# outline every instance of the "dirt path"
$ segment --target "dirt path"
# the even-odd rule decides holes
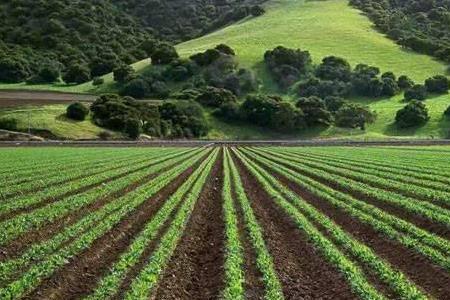
[[[0,108],[10,107],[14,107],[26,105],[34,105],[57,104],[65,104],[77,101],[86,102],[92,102],[96,99],[95,95],[84,94],[68,93],[51,92],[37,91],[26,91],[0,90]]]
[[[171,299],[201,300],[206,299],[218,299],[223,286],[224,227],[222,206],[223,202],[221,197],[223,176],[222,159],[222,153],[215,164],[207,182],[199,198],[192,215],[187,225],[186,230],[164,274],[152,299],[162,300]]]
[[[270,252],[274,258],[275,268],[281,281],[286,299],[357,299],[340,273],[326,261],[308,240],[307,236],[297,228],[293,222],[271,199],[271,198],[235,155],[234,159],[237,164],[245,190],[251,202],[254,212],[264,231],[264,237]]]

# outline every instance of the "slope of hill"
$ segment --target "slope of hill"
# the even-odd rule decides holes
[[[342,0],[314,1],[282,0],[273,0],[266,3],[267,13],[263,16],[242,21],[202,37],[179,44],[177,48],[180,54],[185,57],[224,42],[235,49],[241,65],[255,70],[263,81],[262,91],[269,93],[278,91],[267,72],[263,63],[264,52],[279,45],[310,51],[316,63],[329,54],[344,57],[353,65],[363,63],[377,66],[383,71],[392,71],[398,75],[406,74],[418,82],[437,74],[446,74],[446,65],[428,56],[403,49],[388,38],[375,30],[371,21],[358,10],[349,6],[348,1]],[[379,99],[375,100],[359,99],[353,100],[367,104],[378,113],[378,120],[364,132],[357,130],[345,130],[332,127],[325,130],[317,130],[287,137],[327,137],[357,135],[362,138],[369,137],[403,136],[408,137],[446,137],[450,129],[450,121],[442,116],[446,107],[450,105],[449,95],[446,95],[425,100],[430,111],[431,119],[424,127],[407,130],[398,130],[392,125],[396,111],[405,105],[400,95],[390,99]],[[248,127],[243,130],[241,126],[227,124],[212,118],[214,128],[211,135],[220,138],[260,138],[265,136],[257,127]],[[133,65],[139,71],[145,71],[150,65],[147,59]],[[88,83],[83,85],[69,88],[78,91],[93,91],[92,85]],[[111,75],[107,75],[103,90],[114,89]]]

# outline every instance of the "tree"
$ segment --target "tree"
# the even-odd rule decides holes
[[[11,83],[16,83],[24,81],[29,75],[27,68],[24,63],[20,60],[14,59],[8,57],[6,58],[0,59],[0,82]]]
[[[335,117],[335,122],[336,126],[340,127],[349,128],[360,128],[361,130],[365,130],[366,124],[374,122],[376,118],[376,114],[372,112],[369,108],[358,104],[352,103],[347,103],[342,105],[340,109],[336,112]]]
[[[347,103],[347,101],[340,97],[330,96],[324,99],[326,106],[327,110],[328,110],[332,113],[336,113],[343,105]]]
[[[125,132],[130,138],[135,139],[139,138],[139,137],[142,132],[142,124],[140,120],[139,119],[129,118],[131,119],[127,119],[125,123],[125,128],[124,130]]]
[[[89,113],[89,109],[86,106],[79,102],[77,102],[70,104],[67,108],[66,112],[66,116],[70,119],[81,121],[84,121],[86,117]]]
[[[450,118],[450,106],[449,106],[444,113],[445,116]]]
[[[151,87],[149,85],[144,79],[140,78],[137,78],[132,80],[127,83],[126,84],[122,90],[121,94],[133,97],[137,99],[141,99],[146,97],[150,92],[151,91]]]
[[[220,88],[211,87],[207,87],[206,90],[201,93],[196,99],[197,102],[201,104],[206,106],[218,108],[222,106],[223,104],[228,103],[236,103],[237,99],[235,95],[230,91],[226,89]]]
[[[209,49],[205,51],[206,52],[196,54],[191,56],[190,59],[200,66],[207,66],[211,64],[220,58],[222,52],[218,50],[214,49]]]
[[[421,125],[425,123],[429,120],[428,110],[425,105],[425,104],[419,101],[414,100],[409,103],[403,108],[397,112],[395,120],[397,126],[401,128],[405,128],[417,126]]]
[[[250,8],[250,14],[251,12],[252,16],[257,17],[265,14],[266,11],[265,10],[262,6],[259,5],[255,5]]]
[[[400,91],[399,87],[396,81],[391,77],[384,77],[383,79],[382,77],[383,87],[382,91],[383,95],[391,97],[399,93]]]
[[[173,46],[166,43],[162,43],[160,44],[159,44],[151,55],[152,64],[157,65],[169,64],[170,63],[175,60],[179,58],[179,56],[176,50]]]
[[[262,95],[248,95],[246,99],[241,106],[241,112],[244,119],[254,124],[264,127],[270,127],[273,123],[273,119],[277,110],[278,105],[282,100],[281,98]]]
[[[228,55],[235,56],[235,51],[229,46],[225,44],[220,44],[216,46],[215,49],[224,54]]]
[[[271,127],[276,130],[283,132],[293,132],[291,131],[302,129],[306,127],[306,123],[304,114],[302,110],[293,106],[290,102],[282,101],[278,105],[273,117]]]
[[[156,81],[152,83],[151,88],[151,95],[159,99],[164,99],[168,98],[170,94],[170,90],[167,86],[165,82],[161,81]]]
[[[440,75],[436,75],[436,76],[429,78],[425,81],[425,85],[428,92],[431,93],[435,93],[440,94],[447,93],[450,88],[450,81],[446,76]]]
[[[406,101],[417,100],[422,101],[426,99],[427,97],[427,88],[423,85],[417,84],[412,87],[406,90],[404,94],[404,97]]]
[[[118,82],[119,83],[124,83],[130,80],[134,74],[135,72],[133,68],[129,65],[123,64],[114,69],[113,74],[114,81]]]
[[[65,83],[70,84],[80,84],[89,81],[91,77],[90,76],[90,71],[86,66],[78,64],[76,64],[69,67],[63,76],[63,79]]]
[[[316,77],[317,77],[323,80],[330,80],[332,81],[337,80],[347,82],[351,79],[351,67],[349,63],[345,59],[338,57],[334,56],[324,57],[321,64],[317,68],[315,73]]]
[[[236,121],[240,119],[241,119],[240,108],[239,104],[235,102],[228,102],[223,104],[218,108],[218,109],[214,111],[214,115],[225,120],[232,121]]]
[[[58,81],[58,80],[60,76],[60,71],[58,67],[54,64],[47,64],[40,69],[38,73],[39,78],[41,79],[43,83],[52,83]]]
[[[405,75],[403,75],[399,77],[397,82],[400,89],[405,90],[410,88],[414,86],[415,85],[414,81],[407,76]]]
[[[308,98],[300,98],[298,101],[296,106],[302,110],[305,116],[306,123],[310,126],[319,125],[325,125],[327,126],[331,124],[333,119],[332,115],[327,109],[325,102],[321,99],[317,97],[313,96]]]

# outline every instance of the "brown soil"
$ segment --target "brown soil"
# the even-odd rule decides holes
[[[437,299],[444,299],[446,295],[450,295],[450,274],[438,266],[434,264],[425,257],[378,233],[369,225],[365,224],[343,211],[333,206],[325,200],[317,197],[281,175],[273,174],[286,186],[330,218],[344,230],[373,250],[379,256],[392,264],[394,268],[400,270],[425,291]]]
[[[239,169],[246,193],[251,201],[254,212],[264,231],[265,240],[274,260],[276,270],[283,287],[283,291],[286,299],[357,299],[341,274],[325,260],[309,241],[307,236],[299,230],[292,220],[275,204],[257,181],[248,171],[235,155],[234,157]]]
[[[29,296],[30,299],[77,299],[87,294],[94,289],[99,279],[108,272],[109,268],[129,246],[135,236],[143,229],[145,225],[161,207],[166,199],[171,196],[193,171],[198,164],[197,162],[196,166],[191,167],[180,175],[171,183],[158,192],[158,194],[152,197],[139,206],[131,213],[123,219],[110,231],[98,239],[87,249],[69,260],[69,262],[49,278],[44,280]]]
[[[28,91],[6,91],[0,91],[0,108],[10,107],[14,107],[28,105],[34,105],[57,104],[69,104],[76,101],[91,102],[95,100],[95,95],[68,93],[50,92]]]
[[[9,243],[8,245],[4,246],[0,254],[0,261],[20,256],[29,246],[31,244],[46,240],[50,238],[65,227],[72,225],[81,218],[85,216],[89,213],[97,210],[114,200],[126,194],[135,189],[139,186],[159,175],[157,174],[150,174],[142,179],[129,185],[125,188],[102,198],[98,199],[92,203],[85,206],[77,210],[67,214],[48,224],[41,228],[32,230],[23,234]],[[158,173],[160,173],[173,167],[174,166],[169,166]],[[67,241],[69,244],[71,241]]]
[[[347,194],[357,199],[372,205],[384,211],[411,223],[419,227],[444,238],[450,240],[450,229],[443,224],[436,223],[425,217],[409,212],[404,209],[393,204],[387,203],[373,198],[354,190],[349,190],[334,182],[328,181],[316,175],[307,173],[300,167],[293,167],[286,164],[274,161],[275,163],[282,165],[303,175],[312,178],[320,183],[340,192]],[[266,155],[261,155],[266,158],[273,161],[274,160]]]
[[[199,198],[185,231],[159,284],[152,299],[197,299],[218,299],[223,288],[224,226],[222,208],[222,183],[223,179],[222,160],[222,153],[220,159],[216,161],[211,174]]]

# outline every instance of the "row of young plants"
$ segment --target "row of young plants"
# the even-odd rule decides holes
[[[153,174],[156,174],[165,168],[169,167],[182,161],[191,155],[191,153],[181,157],[176,157],[156,164],[148,168],[145,168],[138,171],[116,179],[110,182],[106,185],[101,185],[82,193],[71,196],[57,202],[55,202],[26,214],[22,214],[0,223],[0,245],[3,245],[27,231],[31,229],[38,229],[44,224],[50,222],[82,207],[90,204],[111,194],[122,190],[128,186],[145,178]]]
[[[383,282],[388,285],[401,299],[427,299],[426,295],[421,291],[401,273],[380,258],[368,247],[355,239],[343,230],[330,219],[284,186],[275,178],[244,154],[237,152],[239,156],[249,170],[258,180],[263,188],[270,194],[272,198],[295,222],[308,236],[313,244],[320,250],[324,257],[340,270],[358,296],[364,299],[382,299],[386,298],[370,284],[360,266],[365,265]],[[323,228],[324,234],[313,225]],[[357,260],[359,264],[354,263],[352,259]]]
[[[63,165],[58,165],[54,168],[62,171],[58,174],[41,173],[40,179],[30,180],[29,181],[16,184],[8,184],[8,186],[1,188],[0,197],[7,198],[11,201],[16,201],[16,199],[10,199],[24,196],[30,192],[35,192],[43,188],[50,188],[53,186],[64,184],[72,184],[85,178],[92,177],[117,170],[125,166],[137,163],[148,161],[148,156],[144,155],[139,156],[129,155],[131,156],[120,158],[108,159],[104,161],[94,161],[85,163],[81,162],[78,164],[77,168],[67,168]],[[41,172],[35,169],[36,173],[40,173]],[[42,174],[45,174],[45,178],[42,178]]]
[[[228,152],[225,148],[222,162],[223,166],[223,188],[222,192],[225,230],[225,260],[224,264],[225,274],[225,287],[223,291],[223,299],[230,300],[241,300],[245,299],[245,274],[243,270],[244,264],[244,251],[239,231],[239,221],[232,194],[232,186],[230,170],[230,165]]]
[[[185,200],[174,217],[170,226],[162,237],[157,247],[150,257],[145,265],[131,283],[130,288],[125,294],[124,299],[131,300],[147,300],[155,289],[160,278],[176,248],[184,232],[186,226],[194,209],[195,205],[210,174],[214,164],[218,158],[219,149],[215,148],[211,160],[209,160],[207,166],[197,179],[192,188],[185,196]]]
[[[364,223],[369,225],[378,232],[416,252],[427,257],[436,264],[450,271],[450,242],[423,230],[401,219],[391,215],[371,205],[340,192],[332,189],[300,173],[264,158],[253,152],[251,152],[254,159],[268,168],[276,174],[277,173],[324,201],[328,202],[338,209],[346,213]]]
[[[175,167],[162,173],[152,180],[110,203],[103,208],[102,211],[109,210],[109,213],[96,225],[80,235],[71,243],[61,248],[57,248],[47,244],[52,242],[52,239],[44,242],[40,245],[43,249],[58,249],[43,256],[37,262],[34,258],[30,267],[26,272],[14,277],[13,281],[0,288],[0,299],[16,299],[24,296],[35,287],[44,279],[51,275],[60,267],[68,263],[71,258],[80,253],[91,246],[93,242],[105,234],[140,205],[146,201],[150,201],[151,197],[155,195],[166,186],[186,170],[194,165],[206,153],[202,152],[197,155],[183,161]],[[92,213],[95,214],[100,213],[97,211]]]
[[[344,163],[349,166],[362,167],[368,170],[372,170],[380,172],[387,172],[387,175],[402,175],[398,177],[402,180],[408,179],[413,180],[418,183],[422,182],[428,185],[430,184],[434,187],[450,191],[449,184],[450,186],[450,179],[447,177],[426,173],[426,168],[417,168],[413,171],[407,169],[403,169],[397,165],[394,160],[388,163],[375,163],[369,160],[356,159],[350,154],[341,153],[328,155],[317,151],[306,151],[295,149],[285,149],[286,151],[291,150],[288,152],[295,154],[300,154],[309,157],[316,158],[320,158],[326,161],[341,163]]]
[[[310,163],[308,163],[303,160],[293,158],[292,155],[285,155],[278,153],[270,152],[271,160],[280,162],[280,159],[288,159],[287,164],[314,178],[319,178],[325,181],[336,185],[349,192],[355,192],[375,200],[399,207],[410,213],[418,214],[435,222],[450,226],[450,213],[441,207],[428,202],[415,199],[387,190],[377,188],[356,180],[350,179],[344,176],[336,175],[336,173],[320,169],[321,165],[317,165],[320,167],[309,167]],[[364,175],[359,177],[363,179]]]
[[[159,157],[155,155],[154,160],[147,158],[139,158],[123,162],[119,162],[115,164],[113,169],[106,170],[103,172],[92,175],[59,185],[51,185],[46,189],[36,192],[31,195],[18,195],[0,203],[1,216],[5,216],[12,211],[29,207],[30,206],[41,202],[46,199],[53,199],[58,200],[49,205],[53,205],[62,201],[66,198],[65,195],[74,191],[83,190],[83,192],[70,197],[80,197],[83,193],[87,193],[92,190],[98,189],[102,187],[104,182],[110,180],[114,181],[115,179],[134,173],[170,159],[181,155],[177,153],[170,155],[163,154]]]
[[[230,186],[233,185],[234,189],[234,194],[241,211],[242,211],[243,220],[245,224],[245,228],[248,234],[252,246],[255,252],[257,268],[262,275],[265,290],[264,299],[269,300],[282,300],[284,297],[281,284],[275,270],[273,259],[266,246],[263,234],[263,230],[259,224],[254,214],[249,200],[245,192],[240,176],[235,164],[232,159],[227,148],[224,150],[225,156],[225,163],[230,174],[228,175],[231,179]],[[226,175],[227,170],[225,170]]]
[[[122,155],[117,155],[117,153],[112,152],[108,152],[104,155],[97,155],[78,158],[74,161],[60,161],[56,159],[50,167],[44,167],[40,166],[36,168],[31,169],[25,174],[13,171],[8,178],[2,178],[2,182],[0,184],[0,191],[11,186],[16,186],[16,191],[23,191],[17,187],[18,186],[26,185],[34,181],[38,188],[40,184],[46,183],[51,180],[57,183],[59,178],[61,183],[62,181],[61,177],[67,176],[68,173],[80,174],[78,176],[86,174],[87,169],[101,167],[120,160],[122,161],[126,159],[142,157],[146,156],[149,157],[153,156],[154,151],[143,152],[138,153],[134,152],[126,153],[122,153]],[[45,181],[42,177],[42,174],[45,174]]]
[[[177,190],[164,204],[157,213],[145,226],[143,230],[139,233],[127,249],[114,264],[109,271],[100,281],[93,293],[86,298],[86,300],[103,299],[108,299],[118,293],[122,282],[125,278],[129,270],[135,266],[140,260],[144,252],[149,245],[157,236],[165,224],[171,221],[170,218],[176,209],[184,200],[187,192],[191,189],[196,181],[204,172],[208,172],[207,167],[216,156],[212,152],[207,159],[201,163],[201,164]]]
[[[344,162],[333,162],[326,159],[316,158],[301,154],[294,154],[290,151],[280,150],[276,152],[292,156],[305,162],[314,167],[316,167],[320,165],[322,170],[332,172],[339,175],[345,175],[351,179],[360,180],[373,186],[394,191],[423,200],[427,200],[433,202],[443,204],[450,204],[450,192],[445,190],[450,190],[450,186],[435,182],[426,182],[402,175],[396,175],[383,171],[371,170],[369,166],[363,167],[351,166]]]

